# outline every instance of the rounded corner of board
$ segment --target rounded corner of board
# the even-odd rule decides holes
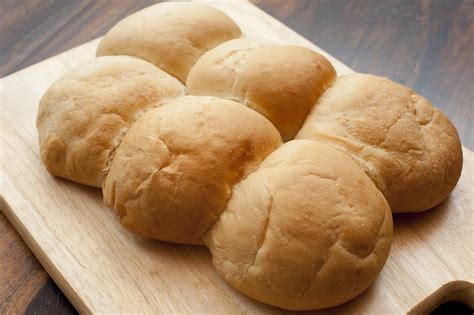
[[[438,289],[432,293],[419,303],[406,314],[409,315],[414,315],[429,314],[439,306],[447,302],[460,302],[467,305],[472,309],[474,308],[474,283],[468,281],[460,280],[455,280],[444,284]]]

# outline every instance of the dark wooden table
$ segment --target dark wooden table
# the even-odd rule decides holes
[[[387,76],[397,81],[412,87],[448,114],[458,129],[464,145],[472,150],[474,146],[472,135],[472,113],[474,94],[474,0],[436,0],[432,1],[368,0],[252,0],[261,8],[271,14],[357,71]],[[0,78],[102,35],[119,20],[133,12],[159,1],[147,0],[80,1],[64,0],[0,0]],[[76,311],[43,269],[4,215],[0,212],[0,313],[69,314]]]

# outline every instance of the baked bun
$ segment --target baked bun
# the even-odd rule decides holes
[[[327,59],[314,51],[300,46],[267,44],[258,43],[247,39],[236,39],[220,45],[204,54],[197,62],[191,70],[186,83],[188,93],[194,95],[211,95],[238,101],[257,111],[269,119],[280,132],[284,140],[292,139],[301,126],[320,95],[335,78],[336,74],[335,70]]]
[[[312,310],[340,305],[359,295],[375,281],[388,256],[392,240],[392,212],[423,211],[440,203],[454,187],[460,175],[462,164],[461,146],[455,128],[444,115],[412,90],[383,78],[362,74],[345,75],[336,80],[336,71],[327,59],[310,49],[241,38],[240,28],[224,13],[200,3],[162,3],[137,12],[115,25],[100,42],[95,59],[78,67],[54,83],[41,99],[37,119],[41,158],[51,174],[91,186],[102,187],[104,203],[115,209],[122,226],[143,237],[182,244],[205,244],[211,251],[216,269],[234,288],[259,301],[289,310]]]
[[[371,285],[381,270],[388,256],[392,238],[392,221],[390,209],[384,197],[365,173],[350,156],[328,145],[306,140],[294,140],[284,144],[266,158],[259,168],[245,179],[233,192],[232,197],[220,218],[206,234],[204,240],[212,253],[214,266],[229,283],[243,293],[262,302],[290,310],[305,310],[325,308],[341,304],[358,295]]]
[[[184,82],[191,67],[204,52],[225,41],[242,36],[238,26],[224,13],[206,5],[194,3],[170,2],[155,5],[137,12],[127,17],[115,25],[102,39],[97,50],[97,56],[110,55],[131,55],[140,57],[154,64]]]
[[[281,144],[281,138],[278,132],[266,118],[240,104],[226,100],[207,97],[186,96],[174,100],[163,106],[145,113],[130,129],[117,151],[104,185],[104,202],[118,211],[123,226],[140,235],[155,239],[178,243],[197,244],[202,243],[202,235],[219,217],[231,195],[233,186],[255,169],[263,159]]]
[[[40,101],[37,119],[41,159],[51,174],[69,179],[89,186],[101,187],[111,158],[122,137],[130,126],[142,113],[184,93],[184,86],[177,80],[148,62],[135,58],[122,56],[96,58],[78,67],[52,84]]]
[[[358,162],[386,197],[393,212],[417,212],[429,209],[443,201],[455,186],[460,176],[462,165],[462,154],[461,145],[456,129],[442,112],[432,106],[430,102],[410,89],[385,78],[359,73],[341,76],[322,96],[313,109],[296,138],[317,140],[330,143],[347,152]]]

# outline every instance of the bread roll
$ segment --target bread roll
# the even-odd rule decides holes
[[[423,211],[440,203],[456,185],[462,166],[461,144],[455,128],[443,114],[415,92],[387,79],[365,74],[351,74],[336,79],[336,71],[325,57],[307,48],[241,38],[240,28],[224,13],[203,4],[173,2],[154,5],[123,19],[104,36],[96,52],[98,58],[80,66],[54,83],[41,99],[37,119],[41,158],[50,173],[87,185],[102,187],[104,203],[115,209],[122,225],[139,236],[175,243],[206,245],[211,251],[213,264],[226,281],[241,292],[261,302],[291,310],[313,310],[337,306],[359,295],[374,282],[387,260],[393,237],[392,212]]]
[[[194,95],[210,95],[239,101],[267,117],[279,130],[284,140],[292,139],[302,125],[304,120],[321,94],[331,82],[335,79],[336,73],[329,61],[321,55],[304,47],[288,45],[284,46],[257,43],[244,39],[237,39],[222,44],[203,55],[190,71],[187,81],[187,93]]]
[[[123,56],[97,58],[81,65],[52,84],[40,101],[37,120],[41,158],[50,173],[87,185],[101,187],[111,158],[115,149],[130,126],[142,113],[184,93],[184,87],[179,81],[147,62],[135,58]]]
[[[460,176],[462,165],[462,155],[461,144],[456,130],[447,117],[440,111],[432,106],[430,102],[410,89],[384,78],[371,75],[358,73],[340,77],[321,97],[309,116],[296,138],[323,141],[334,145],[350,154],[364,169],[388,200],[393,212],[418,212],[432,208],[445,199],[455,186]]]
[[[365,173],[350,156],[327,145],[305,140],[295,140],[286,143],[268,156],[257,170],[246,178],[233,192],[232,197],[220,218],[205,236],[204,240],[213,255],[213,263],[220,274],[233,286],[245,294],[262,302],[290,310],[307,310],[331,307],[341,304],[358,295],[371,285],[381,270],[389,253],[392,237],[392,221],[390,209],[384,197]]]
[[[259,114],[235,102],[215,98],[187,96],[176,99],[157,109],[147,112],[131,127],[117,151],[104,185],[104,202],[117,210],[124,227],[142,236],[177,243],[202,244],[202,235],[218,218],[231,195],[232,187],[256,168],[264,158],[281,144],[281,138],[278,132],[269,121]]]
[[[172,2],[158,4],[137,12],[127,17],[115,25],[105,36],[100,43],[97,52],[97,56],[110,55],[131,55],[140,57],[149,61],[184,82],[191,67],[203,53],[217,45],[228,40],[240,37],[241,32],[238,26],[225,14],[211,7],[201,4],[193,3]]]

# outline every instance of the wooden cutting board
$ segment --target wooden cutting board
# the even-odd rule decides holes
[[[98,39],[3,78],[0,82],[1,103],[0,124],[1,197],[0,206],[42,264],[77,309],[82,312],[186,313],[197,312],[232,313],[278,313],[284,311],[257,302],[237,292],[219,277],[212,266],[210,254],[205,247],[176,245],[138,238],[123,229],[116,219],[113,210],[102,205],[102,191],[50,176],[39,160],[35,118],[40,97],[52,82],[80,63],[93,58]],[[391,254],[384,269],[375,284],[361,296],[342,306],[321,312],[331,314],[404,314],[441,287],[447,285],[418,307],[430,307],[451,296],[472,299],[473,289],[471,284],[455,280],[474,281],[474,235],[473,198],[474,154],[464,147],[464,170],[456,189],[446,201],[436,208],[425,213],[398,215],[394,217],[395,235]],[[246,34],[258,35],[276,42],[299,44],[316,50],[327,56],[341,75],[352,70],[256,7],[244,1],[211,3],[234,19]]]

